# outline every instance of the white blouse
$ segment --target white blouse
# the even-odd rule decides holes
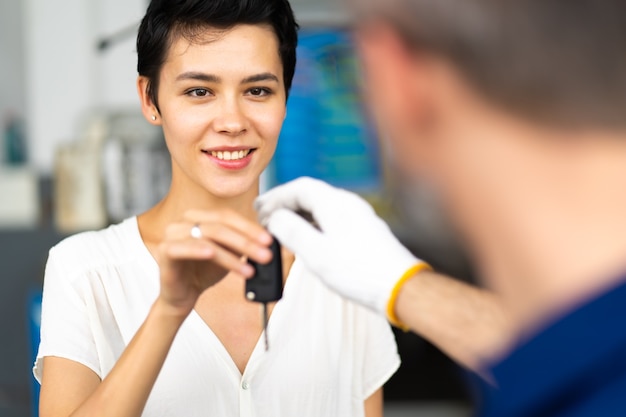
[[[261,336],[242,375],[221,342],[195,311],[186,319],[177,335],[143,413],[144,417],[242,416],[275,417],[355,417],[364,415],[364,401],[387,381],[400,365],[394,338],[389,326],[383,318],[334,294],[296,260],[290,272],[282,299],[274,309],[267,330],[271,345],[269,351],[265,351]],[[101,231],[83,233],[64,240],[50,251],[45,277],[42,309],[41,342],[33,371],[36,378],[41,381],[43,356],[63,357],[85,365],[102,378],[106,377],[146,317],[159,292],[159,268],[140,237],[135,217]]]

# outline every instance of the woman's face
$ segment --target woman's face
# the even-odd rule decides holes
[[[160,110],[160,120],[173,163],[173,186],[196,186],[219,198],[229,198],[257,191],[259,177],[272,158],[286,113],[286,95],[283,79],[283,68],[279,53],[278,39],[269,25],[239,25],[225,32],[217,32],[207,28],[206,38],[192,43],[181,36],[173,42],[161,71],[158,95]]]

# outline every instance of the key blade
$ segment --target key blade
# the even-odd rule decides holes
[[[265,351],[269,351],[269,346],[267,330],[268,322],[268,307],[267,303],[262,303],[263,326],[264,330],[265,350]]]

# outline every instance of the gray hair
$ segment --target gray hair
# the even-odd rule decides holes
[[[541,122],[574,127],[626,128],[626,1],[622,0],[348,0],[358,23],[381,19],[390,22],[411,47],[432,51],[449,60],[488,98],[514,112]]]

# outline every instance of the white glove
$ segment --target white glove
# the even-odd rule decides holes
[[[429,266],[414,256],[398,242],[385,222],[377,216],[371,206],[358,195],[331,186],[321,181],[309,178],[302,178],[271,190],[257,199],[256,206],[261,221],[280,242],[296,254],[299,259],[330,288],[343,296],[386,316],[393,324],[401,326],[395,315],[395,303],[400,287],[419,270]],[[321,230],[318,230],[296,212],[309,212]]]

